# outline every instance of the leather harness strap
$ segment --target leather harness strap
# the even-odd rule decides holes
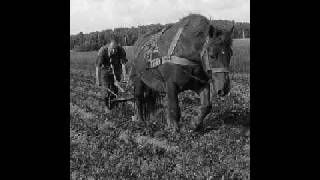
[[[178,41],[183,30],[183,27],[180,27],[177,32],[171,44],[170,43],[170,48],[168,50],[168,56],[171,56],[175,48]]]
[[[185,58],[183,58],[176,56],[171,56],[170,59],[170,63],[184,65],[198,65],[198,64]]]
[[[166,63],[170,63],[182,65],[198,65],[198,64],[185,58],[183,58],[176,56],[172,56],[172,54],[174,51],[181,34],[184,28],[185,27],[180,27],[177,32],[173,40],[170,45],[169,49],[168,50],[168,55],[166,56],[159,57],[154,59],[150,59],[149,62],[149,68],[153,68],[162,64]]]
[[[229,73],[230,72],[228,68],[211,68],[212,73],[222,73],[220,72]]]
[[[156,58],[151,61],[150,60],[149,68],[153,68],[165,63],[171,63],[181,65],[198,65],[198,64],[185,58],[183,58],[176,56],[165,56],[157,58]]]

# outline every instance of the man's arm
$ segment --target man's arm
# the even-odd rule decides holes
[[[121,58],[122,56],[121,60],[122,72],[124,81],[125,80],[127,80],[127,76],[126,69],[125,65],[128,61],[126,57],[126,53],[123,47],[121,47],[122,54]]]
[[[98,52],[97,58],[95,63],[96,71],[96,85],[99,86],[100,86],[101,82],[100,77],[100,72],[101,74],[100,68],[102,64],[102,57],[103,59],[102,53],[103,49],[101,47],[100,50]]]

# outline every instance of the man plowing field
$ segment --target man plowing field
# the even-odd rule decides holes
[[[128,61],[126,57],[126,52],[115,40],[111,40],[110,44],[102,47],[100,49],[98,52],[98,56],[96,60],[96,85],[100,86],[102,85],[105,89],[106,87],[105,103],[108,109],[109,110],[113,108],[113,103],[111,103],[114,98],[116,98],[118,91],[123,91],[119,84],[123,76],[124,78],[126,74],[124,65]]]

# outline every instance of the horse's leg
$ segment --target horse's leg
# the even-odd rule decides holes
[[[135,119],[136,117],[138,121],[142,121],[143,119],[143,107],[142,105],[143,101],[142,103],[144,96],[144,86],[143,82],[139,79],[137,81],[136,79],[135,88],[134,95],[136,100],[135,101],[136,105],[135,112]]]
[[[200,107],[200,111],[201,111],[198,119],[194,119],[191,123],[191,127],[195,130],[198,131],[203,129],[204,127],[203,121],[205,118],[209,113],[212,107],[210,100],[210,86],[208,85],[206,85],[202,91],[200,93],[200,103],[201,103]]]
[[[171,127],[174,131],[175,132],[179,131],[179,128],[178,123],[180,119],[181,114],[178,99],[178,91],[176,87],[173,83],[167,83],[167,123],[169,128]]]

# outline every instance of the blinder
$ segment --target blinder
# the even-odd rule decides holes
[[[228,73],[230,72],[228,67],[218,67],[220,68],[211,67],[210,63],[209,62],[209,55],[207,49],[206,49],[209,42],[209,38],[208,36],[204,45],[203,44],[203,49],[200,55],[201,57],[202,63],[204,67],[203,67],[206,72],[207,72],[209,77],[212,78],[209,75],[213,73]]]

